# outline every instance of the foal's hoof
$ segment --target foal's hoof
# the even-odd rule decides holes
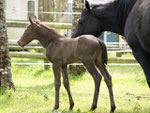
[[[72,110],[74,106],[74,103],[70,104],[69,110]]]
[[[90,110],[90,111],[94,111],[97,107],[98,106],[92,106]]]
[[[60,107],[58,106],[54,106],[53,111],[58,109]]]
[[[110,113],[114,113],[114,112],[116,108],[116,106],[112,106],[114,107],[111,107],[111,109]]]

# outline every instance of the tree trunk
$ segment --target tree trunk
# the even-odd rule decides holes
[[[5,0],[0,0],[0,90],[1,94],[2,94],[4,90],[10,88],[8,89],[13,89],[15,92],[15,87],[13,82],[12,79],[11,67],[11,63],[9,55],[8,43],[8,39],[6,31],[6,23],[4,11],[5,5]]]
[[[51,10],[51,6],[53,6],[53,4],[52,0],[39,0],[39,1],[38,5],[39,4],[38,8],[38,12],[40,12],[38,16],[38,18],[42,21],[47,21],[52,22],[50,21],[54,19],[54,17],[53,17],[49,14],[40,13],[43,12],[50,12]],[[44,65],[44,67],[46,70],[50,68],[50,66],[48,65]],[[44,59],[44,63],[48,63],[50,62],[46,59]],[[44,54],[45,54],[45,50],[44,49],[42,50],[40,52],[42,51],[43,53]]]
[[[41,13],[44,12],[48,12],[56,10],[55,9],[55,0],[39,0],[38,3],[39,4],[38,8],[38,12],[40,12],[38,16],[41,21],[49,21],[50,22],[54,20],[55,18],[55,16],[51,14],[47,13]]]
[[[70,67],[69,65],[69,69],[71,72],[72,73],[75,75],[79,75],[86,71],[87,70],[83,67],[85,66],[80,65],[76,65],[75,67],[75,65],[71,65]],[[73,4],[72,9],[73,7],[73,12],[82,12],[82,11],[84,7],[84,0],[73,0]],[[72,22],[72,31],[74,32],[75,29],[78,21],[80,17],[81,16],[77,14],[75,15],[74,16]]]
[[[82,11],[84,7],[84,0],[73,0],[73,4],[72,9],[73,7],[73,12],[82,12]],[[73,31],[74,31],[78,21],[80,17],[81,16],[77,14],[75,15],[74,16],[72,22],[72,27],[73,25],[72,30]]]

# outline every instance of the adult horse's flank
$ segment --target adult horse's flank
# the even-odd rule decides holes
[[[69,64],[77,61],[81,61],[87,69],[92,76],[94,80],[95,84],[95,89],[92,107],[91,106],[91,110],[93,110],[97,107],[97,103],[99,92],[100,84],[102,77],[98,70],[97,71],[96,67],[99,69],[103,76],[109,90],[110,99],[111,105],[111,112],[114,112],[115,108],[116,108],[115,105],[112,88],[112,82],[111,77],[106,68],[105,65],[107,62],[107,54],[106,47],[103,41],[91,35],[83,35],[73,39],[62,36],[55,31],[54,29],[50,28],[47,27],[41,24],[36,20],[33,20],[29,19],[31,23],[26,29],[23,35],[19,41],[18,40],[18,44],[22,47],[23,47],[33,40],[35,40],[33,39],[39,40],[42,45],[46,50],[46,55],[47,57],[52,63],[55,81],[55,104],[54,109],[58,109],[59,107],[59,98],[60,78],[61,73],[62,71],[64,87],[66,88],[69,99],[70,105],[70,109],[72,109],[74,105],[74,103],[70,90],[67,71],[67,64]]]
[[[87,34],[91,34],[95,36],[99,36],[103,31],[109,31],[117,33],[124,36],[127,42],[131,48],[134,56],[139,63],[143,69],[146,77],[147,82],[150,88],[150,0],[114,0],[116,1],[105,4],[97,5],[91,5],[91,7],[87,1],[86,1],[85,5],[86,7],[83,11],[80,19],[78,23],[75,31],[72,37],[76,37],[80,35]]]

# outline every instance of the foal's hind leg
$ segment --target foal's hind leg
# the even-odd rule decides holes
[[[97,106],[98,96],[99,94],[100,84],[102,77],[98,71],[97,70],[95,66],[94,62],[86,61],[88,62],[83,62],[84,66],[86,67],[88,71],[92,76],[94,80],[95,84],[95,90],[94,94],[93,103],[91,109],[92,110],[94,110]]]
[[[109,93],[111,105],[111,112],[114,112],[116,107],[115,105],[113,93],[112,86],[112,81],[111,77],[104,64],[101,63],[103,62],[99,62],[101,61],[96,60],[96,65],[97,67],[101,72],[104,77],[104,80],[109,90]]]
[[[70,88],[68,78],[67,69],[67,65],[63,66],[62,67],[62,71],[63,79],[63,83],[68,95],[70,104],[70,109],[71,111],[74,106],[74,102],[72,98],[71,91],[70,93]]]

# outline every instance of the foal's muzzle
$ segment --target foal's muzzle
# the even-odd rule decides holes
[[[21,40],[18,40],[17,43],[19,46],[24,47],[24,46]]]

